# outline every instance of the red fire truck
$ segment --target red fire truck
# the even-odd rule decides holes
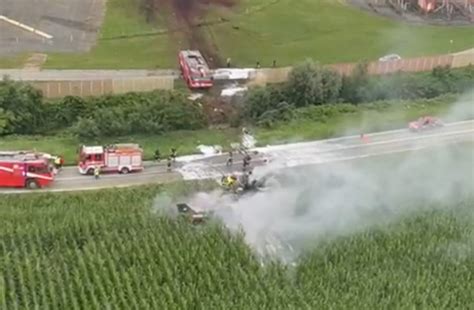
[[[143,150],[136,144],[113,144],[115,145],[103,146],[81,146],[79,153],[79,162],[78,169],[81,174],[93,174],[96,166],[99,166],[101,172],[118,172],[124,174],[135,171],[139,171],[143,170]]]
[[[211,88],[213,85],[213,79],[212,74],[206,61],[200,52],[196,50],[184,50],[180,51],[178,57],[181,70],[183,77],[187,84],[190,89],[196,89]]]
[[[52,168],[48,159],[39,153],[28,151],[13,151],[11,152],[0,152],[0,187],[13,187],[34,189],[47,186],[53,182],[54,178],[54,174]]]

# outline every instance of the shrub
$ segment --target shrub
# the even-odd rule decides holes
[[[132,93],[119,96],[115,96],[116,100],[112,100],[110,96],[106,96],[93,99],[94,103],[90,103],[94,107],[94,111],[89,116],[86,112],[86,118],[81,119],[73,128],[72,132],[81,137],[114,136],[118,136],[130,134],[160,134],[164,132],[175,130],[192,130],[202,128],[206,126],[206,119],[203,112],[200,107],[192,103],[182,94],[178,94],[170,92],[154,92],[143,94]],[[86,126],[91,125],[90,129]]]
[[[44,127],[45,119],[44,107],[42,104],[42,93],[28,84],[12,81],[6,78],[4,78],[0,83],[0,109],[4,110],[2,118],[4,123],[2,132],[5,134],[9,133],[28,134],[36,133]]]
[[[286,84],[286,100],[297,107],[301,107],[315,104],[319,104],[336,101],[338,99],[342,84],[342,78],[338,73],[326,68],[324,68],[311,60],[306,60],[305,62],[297,66],[290,72],[288,80]]]

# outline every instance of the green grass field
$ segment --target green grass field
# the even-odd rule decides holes
[[[471,309],[474,305],[473,288],[474,266],[472,222],[474,218],[471,198],[447,205],[432,206],[413,211],[388,225],[320,242],[318,246],[300,258],[296,266],[286,266],[276,262],[261,265],[255,254],[243,241],[243,236],[231,234],[217,223],[195,227],[184,221],[165,216],[158,209],[157,198],[165,196],[172,199],[211,187],[213,184],[178,183],[169,185],[106,190],[84,193],[31,194],[18,196],[6,195],[0,202],[0,276],[0,309],[7,309],[289,309],[451,309]],[[371,160],[364,164],[391,167],[397,161]],[[464,165],[469,157],[460,156]],[[418,202],[411,202],[414,209]]]
[[[441,115],[448,111],[458,96],[448,95],[431,100],[423,100],[403,103],[395,102],[376,109],[372,104],[352,106],[352,111],[347,113],[336,113],[332,116],[320,119],[320,110],[305,109],[301,115],[289,123],[281,123],[270,129],[258,128],[252,128],[259,145],[276,144],[316,139],[321,139],[363,132],[372,132],[406,127],[407,122],[423,115]],[[181,155],[196,153],[198,145],[220,145],[228,149],[231,143],[240,141],[240,129],[221,129],[172,132],[158,136],[135,136],[103,138],[98,141],[81,141],[67,134],[51,136],[5,136],[0,141],[0,150],[36,149],[40,151],[63,155],[67,164],[75,164],[77,147],[82,143],[103,145],[108,143],[131,142],[139,143],[144,149],[146,158],[151,160],[154,150],[158,147],[162,153],[168,152],[171,147],[178,147],[178,151]]]
[[[301,0],[296,2],[289,0],[241,0],[239,5],[229,10],[214,8],[207,15],[206,20],[215,20],[220,17],[227,18],[229,22],[202,27],[203,35],[214,43],[223,59],[231,57],[235,66],[254,66],[256,61],[260,61],[262,66],[270,66],[274,59],[278,65],[291,65],[310,57],[324,63],[352,62],[364,59],[375,59],[387,53],[397,53],[404,57],[440,54],[472,48],[474,44],[474,27],[453,27],[408,25],[361,11],[340,1],[320,0]],[[101,31],[101,38],[89,54],[50,54],[44,67],[65,69],[96,68],[112,69],[119,68],[173,68],[177,66],[176,55],[178,50],[189,47],[179,35],[163,34],[169,23],[169,11],[163,10],[154,25],[147,24],[144,17],[140,14],[135,0],[108,0],[106,18]],[[119,36],[147,34],[154,32],[159,34],[148,36],[137,36],[133,38],[113,39]],[[12,60],[1,60],[0,66],[15,66],[19,63]]]

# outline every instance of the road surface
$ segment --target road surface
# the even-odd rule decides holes
[[[46,70],[36,71],[16,69],[0,69],[0,76],[8,76],[11,80],[34,81],[65,81],[88,80],[117,79],[138,78],[153,76],[169,76],[175,78],[179,78],[181,73],[177,70],[169,70],[165,69],[159,70]]]
[[[405,129],[399,130],[367,134],[365,142],[360,136],[353,136],[324,140],[264,147],[253,150],[259,153],[252,156],[252,167],[268,165],[273,169],[326,163],[421,149],[433,146],[466,141],[474,142],[474,120],[447,124],[442,128],[434,129],[418,133],[412,133]],[[120,187],[143,184],[172,182],[178,180],[183,180],[218,178],[225,174],[236,171],[240,171],[242,167],[242,156],[238,154],[234,155],[234,164],[230,167],[226,166],[228,154],[210,156],[187,156],[179,158],[170,173],[166,169],[166,163],[145,162],[145,171],[125,175],[115,174],[102,175],[97,181],[91,176],[80,175],[75,167],[65,167],[56,178],[54,185],[40,191],[64,191],[85,190],[112,187]],[[2,189],[0,193],[32,192],[27,190],[11,189]]]

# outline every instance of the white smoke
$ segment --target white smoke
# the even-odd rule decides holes
[[[328,239],[355,233],[368,228],[379,227],[426,209],[453,207],[460,200],[473,196],[474,184],[474,144],[468,143],[428,148],[422,151],[384,157],[374,157],[362,160],[286,169],[280,169],[288,163],[280,163],[278,158],[269,165],[255,168],[253,173],[256,178],[273,174],[268,190],[251,195],[245,196],[238,200],[215,193],[201,193],[189,202],[197,207],[202,207],[216,210],[215,214],[231,230],[244,232],[246,242],[261,254],[272,254],[284,261],[293,261],[304,251]],[[472,106],[468,93],[445,117],[458,117],[460,113],[468,113]]]
[[[354,233],[367,228],[386,224],[424,208],[449,207],[451,203],[471,193],[474,185],[472,171],[474,160],[472,156],[468,159],[461,160],[450,148],[434,148],[431,155],[424,153],[409,156],[399,163],[394,159],[394,164],[382,165],[383,159],[374,159],[382,162],[372,163],[358,161],[283,171],[276,176],[279,182],[266,191],[245,197],[237,201],[220,199],[217,208],[217,214],[231,230],[244,230],[247,243],[262,254],[276,240],[288,247],[275,254],[284,260],[293,259],[309,246],[330,238]],[[200,201],[209,204],[213,197],[208,196]]]

